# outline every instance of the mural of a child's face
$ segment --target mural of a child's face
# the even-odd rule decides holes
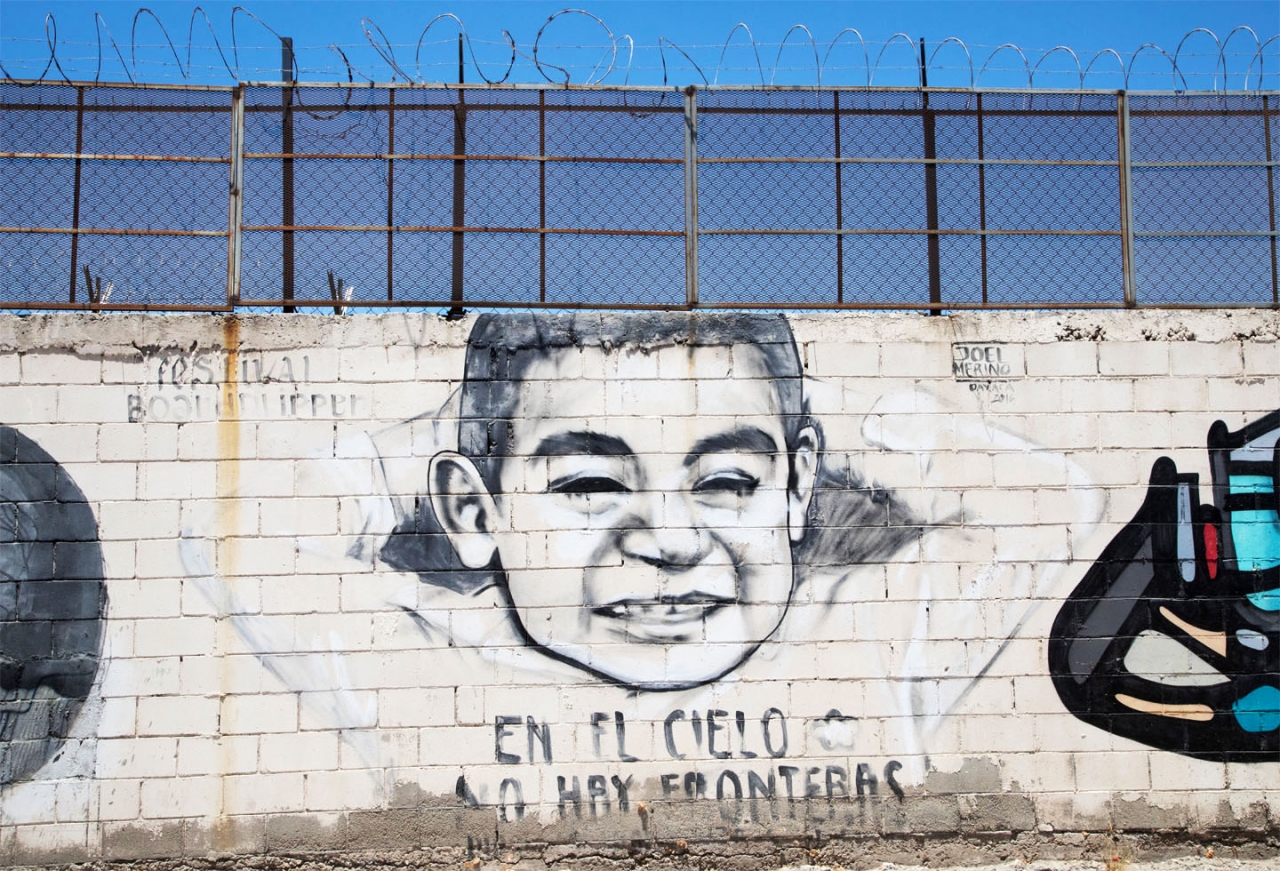
[[[805,427],[788,442],[779,395],[761,354],[748,346],[735,349],[733,378],[690,379],[712,348],[673,346],[648,352],[649,380],[612,378],[629,352],[589,347],[574,351],[556,350],[531,363],[525,372],[508,451],[500,469],[500,493],[489,494],[472,462],[454,453],[437,456],[432,473],[433,505],[465,565],[481,569],[498,556],[516,618],[531,641],[553,655],[625,685],[643,689],[683,688],[716,679],[735,668],[775,631],[787,610],[793,587],[791,546],[802,538],[817,464],[817,433]],[[602,381],[571,377],[582,372],[605,372]]]

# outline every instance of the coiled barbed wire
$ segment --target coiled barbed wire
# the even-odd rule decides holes
[[[745,22],[730,29],[711,75],[678,43],[661,35],[655,45],[660,67],[662,86],[691,84],[718,85],[727,68],[724,60],[740,30],[754,59],[754,73],[763,88],[776,85],[779,71],[801,71],[812,76],[807,84],[817,87],[829,84],[832,54],[839,47],[861,47],[864,87],[873,88],[878,72],[910,70],[920,87],[927,83],[930,72],[951,68],[938,66],[938,55],[950,45],[963,52],[970,90],[983,87],[983,75],[997,70],[1025,75],[1025,88],[1036,89],[1036,75],[1049,58],[1061,53],[1075,66],[1075,88],[1085,90],[1096,63],[1113,57],[1126,90],[1140,56],[1161,57],[1168,65],[1170,91],[1188,91],[1187,73],[1179,63],[1189,40],[1200,34],[1214,42],[1214,60],[1211,90],[1227,92],[1231,81],[1228,58],[1249,58],[1242,73],[1236,71],[1241,90],[1262,89],[1268,52],[1280,62],[1280,33],[1264,40],[1246,24],[1233,28],[1222,40],[1209,28],[1194,28],[1183,36],[1172,53],[1153,43],[1145,43],[1127,57],[1109,46],[1093,53],[1086,64],[1070,46],[1058,45],[1043,52],[1033,65],[1024,50],[1011,42],[991,48],[976,74],[973,50],[963,39],[951,35],[916,57],[917,40],[905,33],[896,33],[880,44],[873,63],[868,42],[856,28],[844,28],[829,42],[821,43],[804,23],[791,26],[779,43],[759,43]],[[434,26],[455,24],[460,47],[465,44],[470,56],[470,68],[479,81],[493,85],[512,82],[521,58],[538,77],[526,83],[630,85],[638,49],[631,35],[616,36],[603,19],[584,9],[566,8],[549,15],[525,50],[506,29],[500,33],[510,57],[500,75],[482,65],[473,40],[460,17],[452,13],[438,14],[427,23],[414,44],[395,46],[373,19],[360,19],[364,39],[389,72],[391,82],[445,83],[422,75],[422,50]],[[70,83],[74,77],[97,84],[123,81],[104,76],[103,58],[108,49],[115,54],[123,80],[139,84],[138,49],[167,49],[182,80],[191,80],[198,22],[202,20],[226,75],[233,82],[247,81],[241,66],[237,19],[246,18],[278,40],[282,35],[244,6],[234,6],[230,15],[230,61],[206,12],[197,5],[188,21],[185,63],[163,22],[150,8],[140,7],[133,17],[128,44],[128,61],[102,15],[95,12],[96,62],[91,79],[68,72],[57,52],[69,43],[58,41],[56,17],[51,13],[44,18],[44,42],[48,52],[38,76],[16,77],[0,59],[0,75],[5,81],[26,84],[57,78]],[[572,15],[597,24],[607,41],[597,46],[571,46],[601,50],[600,58],[576,81],[572,64],[548,57],[559,47],[543,45],[554,24]],[[374,83],[375,77],[353,64],[341,46],[332,43],[326,48],[337,57],[339,76],[351,85],[358,79]],[[896,44],[904,44],[914,54],[912,66],[886,66],[885,55]],[[164,42],[150,45],[138,42],[139,24],[149,19],[158,28]],[[789,42],[813,61],[800,67],[782,67],[782,59]],[[992,62],[1005,51],[1017,54],[1022,66],[999,69]],[[777,53],[767,75],[759,50],[777,45]],[[412,76],[398,58],[396,49],[414,50]],[[307,70],[299,67],[296,54],[290,54],[294,81],[303,81]],[[675,81],[674,71],[690,69],[697,79]],[[669,66],[667,53],[681,57],[687,66]],[[1229,53],[1233,40],[1245,42],[1244,53]],[[459,79],[464,77],[460,48]]]

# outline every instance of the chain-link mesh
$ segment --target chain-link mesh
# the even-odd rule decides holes
[[[780,93],[714,92],[698,96],[700,241],[699,301],[865,305],[1090,303],[1123,301],[1119,184],[1118,118],[1115,97],[903,92]]]
[[[1270,94],[1161,96],[897,90],[664,90],[262,86],[216,89],[3,84],[0,120],[0,261],[5,269],[4,307],[137,306],[211,308],[242,305],[343,311],[358,306],[877,307],[1275,304],[1278,97]]]
[[[1135,97],[1131,104],[1136,292],[1140,303],[1242,303],[1265,304],[1276,302],[1276,160],[1277,99],[1269,96],[1171,97]]]
[[[684,243],[683,99],[669,95],[616,92],[542,92],[530,90],[396,90],[294,89],[292,102],[280,88],[249,88],[246,93],[245,220],[240,300],[279,304],[390,301],[428,305],[679,305],[685,300]]]
[[[0,232],[0,258],[5,274],[0,304],[8,308],[39,308],[57,304],[212,308],[226,303],[228,239],[228,186],[231,132],[231,95],[226,91],[39,85],[25,88],[9,83],[0,85],[2,112],[0,194],[3,204]]]

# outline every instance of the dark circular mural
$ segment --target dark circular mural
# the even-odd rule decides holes
[[[60,750],[92,687],[100,662],[107,595],[103,575],[103,561],[94,515],[82,492],[62,466],[34,442],[11,427],[0,425],[0,784],[28,779]]]

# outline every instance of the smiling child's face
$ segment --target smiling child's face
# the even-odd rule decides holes
[[[525,372],[508,455],[502,462],[494,539],[518,621],[533,642],[557,656],[623,684],[642,689],[677,688],[714,680],[736,667],[776,630],[789,605],[793,583],[791,544],[802,536],[815,465],[816,435],[803,429],[790,461],[778,392],[758,350],[736,347],[733,378],[693,379],[700,358],[726,349],[674,346],[648,352],[648,367],[658,378],[588,381],[569,373],[570,353],[558,350],[533,362]],[[636,353],[582,348],[581,371],[613,373]],[[798,468],[791,487],[792,461]]]

